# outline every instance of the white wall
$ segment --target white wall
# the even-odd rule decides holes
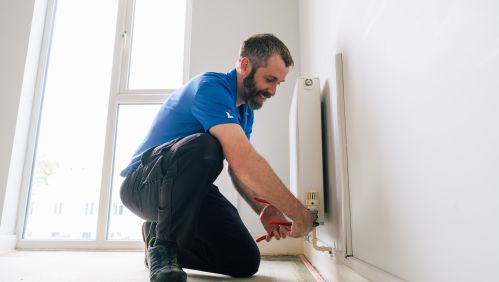
[[[499,277],[497,266],[499,259],[499,188],[499,132],[497,128],[499,121],[499,18],[497,14],[499,3],[495,1],[377,1],[303,0],[299,2],[302,74],[318,75],[322,80],[324,94],[328,100],[329,118],[329,149],[337,144],[336,104],[337,98],[333,55],[343,52],[350,189],[351,193],[353,256],[407,281],[497,281]],[[339,236],[339,214],[333,211],[324,240],[335,241]],[[337,205],[337,167],[330,166],[330,205]],[[329,163],[336,161],[330,151]]]

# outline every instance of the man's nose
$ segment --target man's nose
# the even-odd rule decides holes
[[[277,85],[273,85],[275,86],[271,86],[268,90],[268,91],[272,97],[273,96],[275,95],[277,89]]]

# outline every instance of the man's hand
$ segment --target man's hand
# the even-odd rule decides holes
[[[271,240],[272,236],[278,240],[281,238],[286,238],[286,234],[290,232],[289,227],[281,225],[271,224],[270,222],[278,221],[279,222],[283,221],[287,221],[284,215],[276,208],[269,204],[261,211],[260,215],[260,219],[264,227],[267,232],[266,240],[267,242]]]
[[[292,223],[290,232],[286,233],[291,237],[292,237],[296,238],[305,236],[309,234],[312,230],[313,226],[313,222],[312,217],[310,213],[307,209],[302,209],[300,214],[296,217],[294,217]]]
[[[313,226],[313,222],[312,217],[308,210],[306,210],[293,220],[290,227],[286,225],[280,225],[272,224],[272,222],[287,222],[287,220],[283,213],[276,208],[269,203],[262,211],[260,214],[260,219],[264,227],[267,232],[267,236],[265,238],[267,242],[271,240],[272,236],[279,240],[281,238],[286,238],[286,236],[297,238],[305,236],[312,230]]]

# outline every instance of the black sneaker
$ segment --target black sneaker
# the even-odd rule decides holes
[[[142,224],[142,237],[145,247],[144,246],[145,254],[144,263],[147,268],[149,267],[148,264],[148,258],[147,260],[148,252],[148,246],[150,245],[151,241],[154,241],[154,239],[156,231],[156,222],[147,221]]]
[[[154,239],[150,245],[148,249],[148,263],[150,270],[150,282],[185,282],[187,278],[187,275],[178,264],[176,254],[176,246],[172,244],[168,246],[164,245],[154,245]]]

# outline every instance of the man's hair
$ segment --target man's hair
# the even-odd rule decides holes
[[[240,58],[244,57],[248,58],[255,69],[266,65],[268,58],[276,54],[280,55],[284,62],[286,67],[289,67],[294,65],[292,57],[288,49],[284,43],[279,39],[272,34],[268,33],[262,33],[260,34],[256,34],[250,37],[243,42],[240,51]]]

